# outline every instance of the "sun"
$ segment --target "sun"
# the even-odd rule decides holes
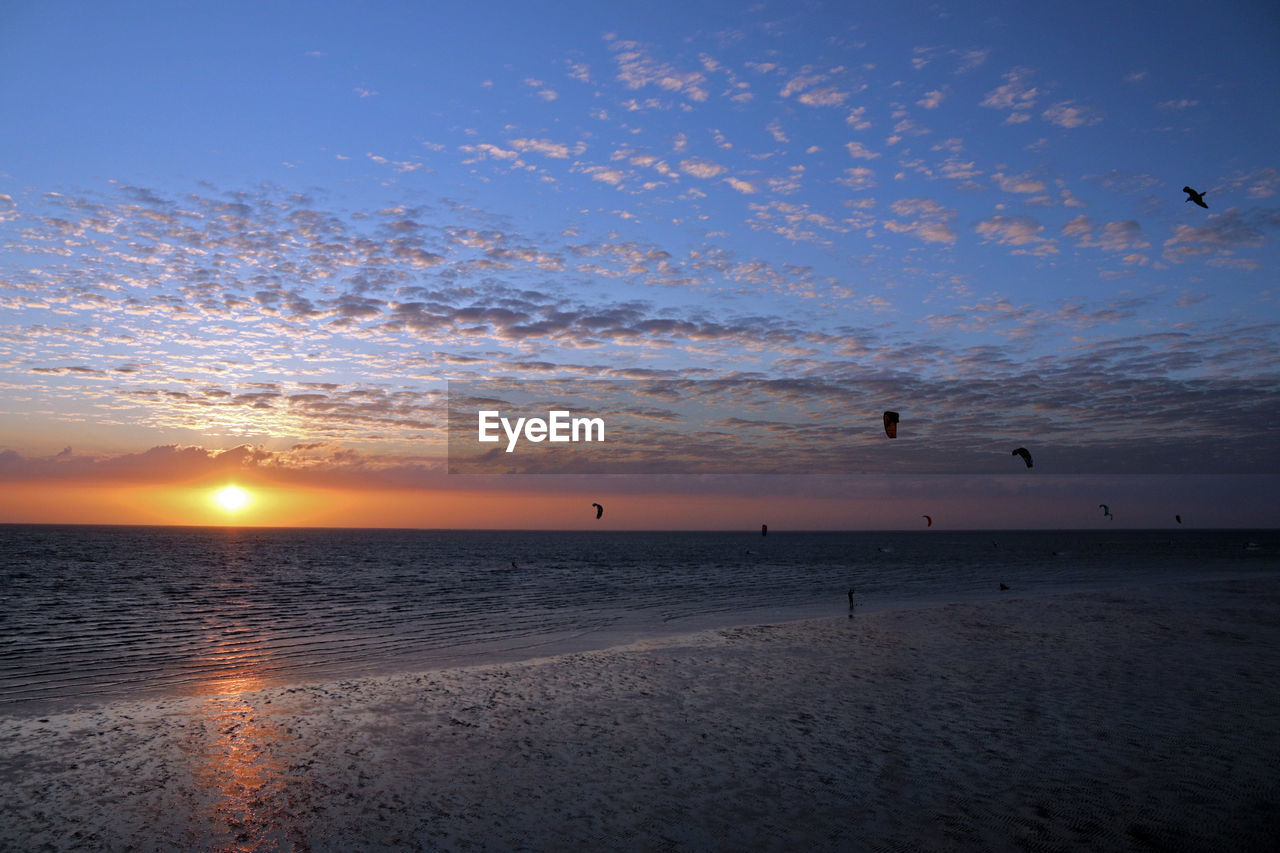
[[[234,485],[228,485],[213,493],[212,500],[219,508],[228,513],[236,513],[247,507],[252,500],[251,495],[246,491]]]

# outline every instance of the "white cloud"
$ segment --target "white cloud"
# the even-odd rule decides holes
[[[1040,236],[1045,227],[1030,216],[1008,216],[998,215],[978,223],[975,229],[985,242],[1017,247],[1015,253],[1027,253],[1041,255],[1056,253],[1057,249],[1052,240]]]
[[[1062,101],[1050,107],[1043,112],[1042,116],[1046,121],[1065,128],[1074,128],[1099,123],[1101,119],[1097,112],[1088,107],[1078,106],[1072,101]]]
[[[582,154],[586,146],[581,142],[572,150],[568,145],[545,139],[526,139],[522,138],[508,141],[515,150],[522,152],[534,151],[549,158],[560,159],[566,159],[573,154]]]
[[[876,186],[875,175],[873,170],[864,167],[846,168],[842,177],[835,179],[835,182],[851,189],[866,189]]]
[[[1038,89],[1029,84],[1028,79],[1033,72],[1030,68],[1020,67],[1012,70],[1003,75],[1006,83],[988,92],[979,105],[995,109],[1019,111],[1027,110],[1033,107],[1040,93]]]
[[[1047,188],[1044,183],[1025,174],[1019,175],[1007,176],[1001,173],[992,173],[992,177],[999,185],[1002,190],[1009,193],[1024,194],[1043,192]]]
[[[865,145],[859,142],[849,142],[845,145],[851,157],[858,159],[873,159],[877,158],[881,155],[868,149]]]
[[[934,90],[924,94],[926,95],[915,103],[920,106],[926,109],[936,109],[946,97],[946,93],[942,90]]]
[[[701,158],[692,158],[680,161],[679,168],[686,174],[702,179],[713,178],[727,171],[726,167]]]

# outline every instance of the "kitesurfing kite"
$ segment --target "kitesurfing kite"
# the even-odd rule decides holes
[[[596,518],[599,519],[601,518],[603,513],[603,506],[597,503],[593,503],[592,505],[596,510]]]
[[[932,525],[932,520],[931,516],[927,515],[922,515],[922,517],[926,519],[927,523],[927,527],[931,527]]]
[[[767,536],[767,524],[762,524],[761,527],[761,532],[762,536]]]
[[[1182,520],[1180,514],[1176,514],[1178,515],[1175,515],[1175,519],[1178,524],[1182,524]]]
[[[1019,447],[1011,452],[1011,455],[1021,456],[1025,463],[1027,468],[1032,468],[1033,464],[1032,457],[1028,450],[1024,447]]]
[[[1104,504],[1097,505],[1102,509],[1104,513],[1104,517],[1114,520],[1112,514],[1110,513],[1108,505]]]
[[[1188,186],[1184,186],[1183,191],[1187,193],[1188,197],[1184,202],[1192,202],[1203,208],[1208,209],[1208,206],[1205,202],[1203,196],[1206,194],[1198,192]]]
[[[897,412],[886,410],[883,414],[883,422],[886,435],[891,439],[896,438],[897,426],[899,420],[899,416]]]

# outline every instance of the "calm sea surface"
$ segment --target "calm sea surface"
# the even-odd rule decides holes
[[[863,610],[993,597],[1004,582],[1015,596],[1147,581],[1223,577],[1280,570],[1280,531],[952,532],[837,533],[491,532],[0,525],[0,714],[90,705],[123,697],[193,694],[538,656],[723,625],[847,613],[847,590],[852,585]]]

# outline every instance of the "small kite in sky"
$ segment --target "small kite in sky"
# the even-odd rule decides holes
[[[1033,467],[1033,463],[1031,455],[1025,447],[1019,447],[1011,452],[1011,455],[1021,456],[1025,463],[1027,468]]]
[[[1187,193],[1188,197],[1184,202],[1193,202],[1203,208],[1208,209],[1208,206],[1203,197],[1205,193],[1198,192],[1188,186],[1184,186],[1183,191]]]
[[[1102,509],[1105,517],[1115,520],[1110,512],[1108,505],[1104,504],[1097,505]]]
[[[926,519],[927,523],[927,527],[931,527],[932,525],[932,520],[931,516],[927,515],[922,515],[922,517]]]
[[[899,416],[897,412],[886,410],[883,414],[884,429],[887,436],[891,439],[896,438],[897,426],[899,420]]]
[[[599,519],[601,518],[603,513],[603,506],[597,503],[593,503],[592,505],[596,510],[596,518]]]

